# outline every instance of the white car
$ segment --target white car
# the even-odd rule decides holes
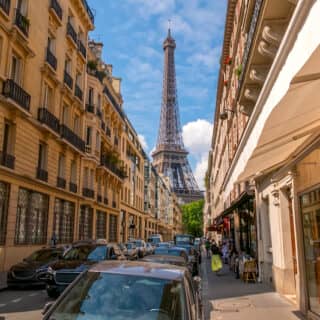
[[[138,257],[140,258],[144,257],[147,253],[147,246],[145,241],[140,239],[135,239],[137,240],[129,241],[135,244],[138,251]]]

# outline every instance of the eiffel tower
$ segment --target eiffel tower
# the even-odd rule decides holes
[[[159,174],[169,179],[171,189],[177,196],[181,204],[198,200],[203,198],[193,174],[187,158],[188,153],[185,148],[183,142],[180,121],[177,95],[174,52],[176,45],[175,40],[172,38],[170,29],[169,27],[167,38],[163,41],[164,57],[163,92],[161,109],[160,124],[156,148],[152,154],[153,160],[153,165]]]

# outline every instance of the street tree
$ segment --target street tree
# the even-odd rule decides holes
[[[200,201],[196,201],[183,205],[182,208],[182,220],[185,232],[192,235],[196,237],[199,237],[203,235],[203,212],[204,200],[198,200]]]

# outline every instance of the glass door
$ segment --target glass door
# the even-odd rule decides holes
[[[304,202],[303,199],[305,196],[302,197],[302,216],[303,222],[304,244],[305,252],[306,270],[307,282],[309,305],[311,311],[315,313],[320,315],[320,202],[315,200],[314,196],[309,194],[308,201],[310,206],[304,206]]]

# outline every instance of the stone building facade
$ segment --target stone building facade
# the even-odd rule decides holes
[[[229,239],[233,241],[237,249],[256,258],[259,274],[259,280],[270,284],[280,293],[294,297],[299,309],[311,319],[320,319],[319,241],[320,222],[319,217],[319,185],[320,177],[318,172],[319,124],[320,118],[318,104],[320,57],[320,37],[314,32],[319,26],[320,2],[311,0],[289,1],[258,0],[254,1],[228,1],[225,32],[217,94],[214,130],[208,164],[205,214],[207,234],[218,239]]]
[[[94,27],[94,15],[85,0],[48,0],[42,1],[20,0],[0,1],[0,236],[0,271],[8,270],[10,266],[37,249],[49,244],[52,237],[56,237],[59,243],[68,243],[80,239],[105,238],[109,241],[126,241],[130,235],[143,238],[158,230],[159,221],[155,211],[155,201],[150,208],[152,212],[146,212],[144,203],[145,191],[145,155],[137,136],[122,107],[121,80],[112,74],[112,66],[102,60],[102,44],[89,40],[88,34]],[[156,177],[149,183],[154,183],[153,192],[156,188]]]

